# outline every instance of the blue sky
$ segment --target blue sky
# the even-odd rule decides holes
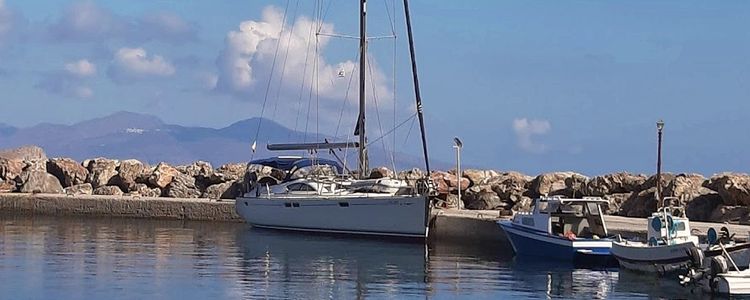
[[[431,153],[438,160],[453,161],[452,136],[464,139],[463,160],[467,165],[532,173],[569,169],[591,175],[617,171],[653,173],[656,144],[655,121],[665,119],[664,166],[666,171],[710,174],[722,171],[748,172],[750,141],[750,35],[746,21],[750,16],[750,1],[476,1],[415,1],[411,2]],[[272,66],[275,70],[264,115],[292,128],[303,123],[324,133],[335,132],[342,105],[356,94],[346,93],[347,81],[332,74],[342,70],[349,76],[356,61],[356,41],[322,37],[317,53],[304,44],[315,14],[315,1],[126,1],[0,0],[0,122],[25,127],[44,122],[71,123],[123,110],[153,114],[174,124],[221,127],[242,119],[259,116]],[[371,108],[369,123],[384,130],[409,117],[413,108],[401,4],[397,0],[395,72],[392,39],[376,40],[371,43],[373,84],[379,99],[380,127]],[[357,35],[357,3],[322,1],[325,16],[322,32]],[[393,1],[370,1],[371,35],[391,35],[387,9],[393,9]],[[305,55],[318,58],[318,78],[331,82],[318,87],[319,102],[309,102],[310,76],[305,73]],[[292,44],[283,69],[284,46],[273,64],[276,40]],[[313,103],[317,109],[302,121],[295,105]],[[418,154],[416,134],[412,132],[402,151]],[[407,133],[399,133],[396,144],[400,147]],[[345,118],[340,127],[352,123],[354,118]],[[278,37],[282,25],[287,33]]]

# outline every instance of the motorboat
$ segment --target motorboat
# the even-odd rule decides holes
[[[665,206],[659,211],[654,213],[648,218],[647,241],[625,240],[619,237],[613,242],[611,252],[614,257],[618,260],[620,267],[636,271],[661,274],[670,273],[687,268],[690,262],[690,253],[698,249],[702,250],[707,257],[722,255],[722,250],[716,245],[700,244],[699,239],[691,230],[689,219],[685,215],[685,210],[679,206]],[[730,255],[737,255],[738,259],[747,256],[747,250],[750,246],[748,243],[736,243],[727,241],[726,245],[722,245]],[[746,257],[742,261],[747,261]]]
[[[551,197],[541,197],[534,200],[532,209],[528,212],[517,212],[511,220],[502,220],[497,222],[506,234],[517,257],[531,257],[588,264],[611,265],[614,261],[609,253],[613,241],[609,237],[603,217],[601,205],[609,202],[598,197],[586,197],[579,199],[564,198],[557,196]]]
[[[691,253],[691,264],[686,274],[679,276],[681,285],[693,288],[698,287],[704,292],[713,294],[744,295],[750,295],[750,268],[740,269],[735,261],[724,246],[725,243],[731,242],[731,238],[729,238],[728,230],[724,226],[718,239],[716,231],[713,228],[709,229],[708,235],[709,243],[718,247],[721,249],[721,254],[710,258],[706,265],[705,255],[703,251],[699,249],[694,249]]]

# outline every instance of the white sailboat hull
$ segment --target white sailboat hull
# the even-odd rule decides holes
[[[236,212],[249,223],[255,227],[287,230],[366,235],[419,238],[423,239],[427,237],[428,229],[428,199],[424,196],[382,196],[370,197],[366,196],[334,197],[310,196],[312,197],[286,197],[282,198],[244,197],[237,198],[236,205]]]

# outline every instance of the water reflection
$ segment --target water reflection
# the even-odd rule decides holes
[[[483,298],[644,298],[652,296],[671,298],[696,297],[678,286],[667,286],[667,282],[610,269],[580,269],[573,266],[513,259],[511,249],[494,246],[443,242],[426,247],[420,244],[255,230],[243,224],[117,219],[0,216],[0,299],[147,299],[249,299],[262,298],[311,299],[416,298],[420,299]]]
[[[353,294],[357,298],[373,295],[389,297],[416,295],[421,294],[425,284],[426,247],[420,244],[391,242],[385,243],[372,240],[342,238],[258,230],[250,232],[241,232],[237,238],[242,248],[244,277],[241,282],[248,296],[259,297],[282,294],[286,297],[297,298],[301,297],[324,298],[350,298]]]

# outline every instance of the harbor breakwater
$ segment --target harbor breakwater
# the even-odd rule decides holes
[[[194,198],[196,203],[210,199],[234,199],[247,188],[250,178],[273,183],[283,179],[284,172],[272,168],[241,163],[230,163],[215,168],[208,163],[200,161],[176,167],[163,162],[152,166],[134,159],[122,160],[95,158],[80,162],[67,158],[48,158],[39,147],[25,147],[17,150],[0,152],[0,193],[60,194],[71,201],[89,195],[128,197],[142,201],[177,198],[184,202]],[[435,171],[430,174],[438,190],[437,205],[444,207],[458,207],[474,210],[495,210],[499,216],[509,216],[514,212],[528,209],[533,198],[543,195],[572,197],[595,196],[610,200],[605,214],[632,217],[646,217],[657,208],[656,176],[622,172],[590,177],[574,172],[554,172],[531,176],[511,171],[482,170],[468,169],[458,176],[452,171]],[[720,173],[707,178],[699,174],[674,174],[666,173],[661,176],[662,197],[676,197],[685,208],[689,218],[696,221],[725,222],[750,225],[750,175],[735,173]],[[413,169],[396,173],[386,167],[372,169],[371,177],[394,177],[415,180],[425,175],[420,169]],[[462,195],[461,203],[457,202],[459,188]]]

